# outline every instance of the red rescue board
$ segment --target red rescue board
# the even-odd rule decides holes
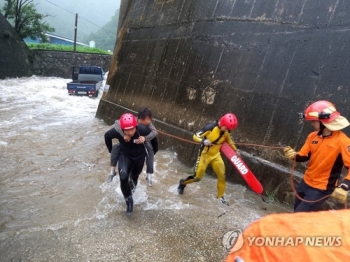
[[[221,149],[221,153],[223,153],[231,163],[253,191],[259,194],[263,194],[263,188],[261,184],[252,172],[240,157],[237,156],[236,151],[231,148],[225,141],[222,145]]]

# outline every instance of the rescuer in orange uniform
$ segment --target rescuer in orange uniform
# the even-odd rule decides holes
[[[317,211],[328,198],[316,201],[333,193],[333,196],[343,202],[346,202],[348,192],[350,185],[350,139],[340,130],[350,125],[347,119],[340,114],[332,103],[327,101],[322,100],[311,104],[300,116],[310,122],[316,131],[309,134],[304,144],[299,152],[295,152],[290,146],[284,148],[285,157],[300,162],[309,161],[308,165],[303,178],[296,190],[298,195],[303,199],[315,202],[306,202],[295,197],[294,212],[298,212]],[[343,166],[347,168],[348,172],[342,183],[338,186],[338,182]]]
[[[200,152],[200,156],[197,163],[195,174],[179,181],[178,192],[179,194],[183,194],[186,185],[195,182],[199,182],[203,178],[206,168],[210,163],[218,178],[217,187],[218,192],[217,197],[222,204],[229,205],[223,196],[226,187],[225,166],[221,156],[220,151],[222,144],[226,142],[236,151],[238,151],[232,140],[229,132],[237,127],[238,121],[235,115],[231,113],[228,113],[221,117],[219,121],[212,122],[206,125],[198,132],[193,135],[194,141],[201,143]]]

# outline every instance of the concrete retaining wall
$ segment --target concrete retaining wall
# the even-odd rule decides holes
[[[239,120],[238,128],[231,134],[236,142],[257,144],[267,146],[291,146],[299,149],[308,134],[312,130],[311,126],[298,120],[297,114],[313,101],[323,99],[330,100],[336,104],[340,112],[346,116],[350,116],[350,109],[348,100],[350,75],[348,74],[349,60],[350,2],[335,0],[324,1],[312,0],[276,0],[266,1],[244,0],[219,0],[215,1],[199,0],[190,1],[184,0],[163,1],[159,0],[138,1],[122,1],[119,34],[119,50],[115,54],[109,79],[110,89],[101,101],[97,114],[107,122],[116,117],[117,106],[108,102],[136,111],[143,106],[150,106],[158,120],[190,132],[196,131],[209,121],[215,120],[228,111],[234,112]],[[288,173],[276,167],[271,169],[269,165],[252,161],[252,167],[269,189],[277,188],[280,181],[288,180]],[[288,169],[291,164],[283,158],[282,150],[263,147],[254,147],[241,145],[240,148],[250,154]],[[179,154],[195,152],[188,144]],[[296,169],[302,172],[306,166],[298,164]],[[196,157],[195,153],[189,158],[192,162]]]

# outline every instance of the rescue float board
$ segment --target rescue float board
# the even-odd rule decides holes
[[[236,151],[231,148],[226,142],[224,142],[221,147],[221,153],[223,153],[231,163],[253,191],[259,194],[263,194],[263,188],[261,184],[252,172],[240,157],[237,156]]]

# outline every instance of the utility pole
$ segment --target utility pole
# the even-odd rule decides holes
[[[74,36],[74,53],[76,50],[76,46],[77,32],[78,15],[78,13],[76,13],[75,20]]]

